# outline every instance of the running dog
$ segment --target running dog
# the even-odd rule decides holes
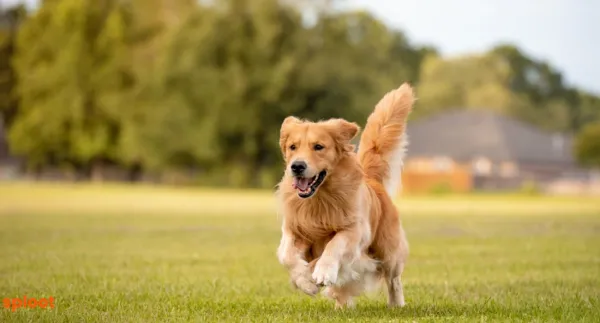
[[[286,163],[285,174],[277,187],[277,195],[283,217],[281,241],[277,251],[278,260],[288,271],[293,285],[308,295],[316,295],[324,285],[324,294],[335,301],[337,309],[353,306],[353,298],[377,286],[381,280],[385,281],[388,291],[388,306],[405,306],[401,277],[408,255],[408,245],[397,210],[392,202],[400,185],[401,173],[407,142],[405,132],[406,122],[414,103],[413,89],[406,83],[398,88],[389,92],[381,99],[368,119],[356,153],[351,141],[361,130],[357,124],[340,119],[312,122],[290,116],[284,120],[281,127],[279,144]]]

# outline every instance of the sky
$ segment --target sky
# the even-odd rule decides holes
[[[347,0],[347,7],[366,9],[385,21],[390,26],[403,30],[414,43],[433,45],[446,56],[451,56],[484,51],[501,42],[509,42],[518,46],[528,55],[545,60],[561,72],[568,84],[577,86],[600,95],[600,1],[595,0],[413,0]]]
[[[515,44],[527,54],[546,61],[563,73],[567,83],[600,95],[600,1],[595,0],[356,0],[341,0],[346,7],[354,9],[367,9],[392,27],[403,30],[414,43],[433,45],[444,55],[451,56],[485,51],[499,43],[506,42]],[[6,5],[18,2],[35,3],[37,0],[0,0],[0,4]]]

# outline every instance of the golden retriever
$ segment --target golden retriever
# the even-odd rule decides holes
[[[325,286],[324,294],[336,301],[336,308],[353,306],[352,298],[375,286],[383,279],[388,286],[388,306],[404,306],[405,302],[400,278],[408,255],[408,244],[396,209],[390,198],[396,196],[400,180],[400,174],[407,143],[405,132],[406,121],[412,109],[414,97],[411,85],[404,84],[383,97],[368,119],[356,153],[351,141],[359,131],[359,125],[340,119],[333,119],[317,122],[304,121],[292,116],[286,118],[281,126],[280,145],[286,164],[285,174],[279,184],[277,194],[283,216],[281,240],[277,252],[279,262],[288,270],[292,284],[306,294],[315,295],[321,286]]]

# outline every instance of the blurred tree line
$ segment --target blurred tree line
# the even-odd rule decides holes
[[[198,1],[192,0],[44,0],[34,12],[27,12],[23,7],[3,8],[0,14],[0,112],[8,131],[9,146],[14,154],[25,158],[30,172],[50,167],[69,170],[82,178],[101,178],[104,167],[117,167],[126,171],[132,181],[145,174],[159,176],[180,170],[194,170],[193,177],[201,184],[239,186],[272,186],[280,177],[282,170],[277,138],[281,121],[289,114],[312,119],[343,117],[362,124],[382,94],[406,80],[417,86],[418,104],[414,117],[418,118],[447,109],[492,109],[524,120],[549,130],[575,133],[588,123],[600,119],[600,97],[566,86],[560,73],[546,63],[526,55],[513,46],[502,45],[482,54],[449,59],[441,57],[434,48],[414,46],[401,31],[388,28],[384,23],[364,12],[342,12],[331,10],[329,1],[233,0]]]

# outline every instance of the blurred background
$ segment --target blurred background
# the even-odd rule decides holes
[[[56,297],[56,309],[0,310],[0,322],[174,322],[305,321],[334,322],[449,321],[458,322],[505,321],[580,322],[600,319],[600,77],[600,1],[433,0],[25,0],[0,0],[0,260],[0,298]],[[356,311],[333,311],[328,300],[309,298],[289,287],[289,277],[274,255],[282,233],[273,192],[285,169],[278,145],[280,124],[288,114],[314,120],[340,116],[363,126],[381,96],[404,82],[414,85],[418,99],[407,126],[410,143],[402,176],[403,196],[395,200],[411,245],[411,256],[403,278],[408,306],[398,311],[387,310],[385,291],[358,301]]]
[[[405,193],[490,191],[495,190],[581,194],[600,193],[599,176],[593,172],[600,165],[600,45],[590,41],[591,31],[600,28],[600,5],[592,2],[555,0],[541,6],[513,1],[460,1],[460,5],[440,0],[419,1],[235,0],[204,1],[184,0],[1,0],[0,25],[0,179],[4,181],[35,180],[144,182],[238,188],[273,188],[283,172],[277,140],[281,120],[290,114],[313,120],[340,116],[363,125],[381,95],[405,81],[415,85],[419,100],[409,123],[411,142],[404,179]]]

